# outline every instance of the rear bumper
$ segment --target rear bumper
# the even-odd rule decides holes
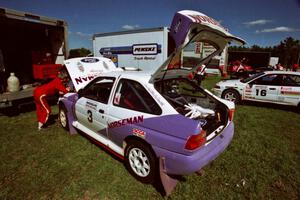
[[[154,150],[159,157],[165,157],[164,169],[168,174],[181,175],[190,174],[195,172],[199,170],[208,164],[221,154],[227,147],[230,143],[233,137],[234,131],[234,125],[232,121],[213,141],[197,150],[194,154],[190,155],[185,155],[173,152],[157,147],[153,147]]]

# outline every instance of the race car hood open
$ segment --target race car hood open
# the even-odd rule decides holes
[[[173,19],[170,29],[170,35],[173,40],[175,46],[174,51],[165,62],[152,76],[150,83],[160,80],[169,76],[185,76],[192,72],[196,72],[199,67],[203,64],[205,64],[215,56],[221,53],[225,47],[229,42],[235,42],[239,45],[245,44],[245,41],[240,38],[236,37],[228,32],[220,23],[210,17],[207,16],[202,13],[195,11],[188,10],[184,10],[176,13]],[[197,64],[193,67],[188,70],[182,70],[182,68],[172,69],[169,68],[169,65],[173,58],[175,58],[183,50],[190,42],[200,42],[211,41],[215,45],[216,51]]]
[[[83,57],[79,58],[74,58],[63,61],[69,74],[73,84],[76,91],[77,92],[82,88],[86,86],[89,82],[95,78],[95,77],[107,72],[114,71],[123,70],[118,68],[117,68],[111,60],[103,57]]]

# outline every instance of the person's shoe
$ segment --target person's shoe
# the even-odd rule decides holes
[[[38,131],[42,130],[44,124],[40,122],[38,122]]]

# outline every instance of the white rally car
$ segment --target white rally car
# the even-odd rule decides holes
[[[238,103],[243,100],[257,101],[262,102],[268,102],[296,106],[300,107],[300,72],[280,71],[266,71],[264,72],[258,73],[245,79],[235,80],[228,80],[222,81],[217,83],[213,89],[213,91],[216,95],[225,99],[233,102]]]
[[[126,167],[133,176],[139,180],[146,183],[152,182],[158,173],[169,175],[182,175],[196,172],[213,160],[225,150],[232,140],[234,132],[233,116],[235,107],[233,103],[217,97],[208,91],[202,88],[194,80],[188,79],[196,72],[199,67],[207,63],[216,55],[220,54],[228,42],[236,41],[243,44],[244,41],[230,34],[213,19],[201,13],[193,11],[181,11],[175,15],[170,31],[170,36],[174,41],[175,50],[169,57],[162,66],[153,73],[148,73],[136,71],[123,71],[115,67],[111,60],[99,57],[87,58],[78,58],[66,60],[65,63],[77,93],[69,93],[59,100],[59,114],[61,125],[72,133],[79,130],[88,137],[117,156],[124,160]],[[210,55],[195,55],[186,53],[182,56],[182,50],[188,51],[194,47],[197,42],[212,46],[213,50]],[[174,68],[172,63],[178,62],[177,58],[183,57],[182,66]]]

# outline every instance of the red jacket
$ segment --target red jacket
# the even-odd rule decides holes
[[[65,93],[69,92],[68,91],[63,84],[61,80],[62,79],[56,78],[54,79],[48,83],[43,85],[36,88],[34,92],[34,96],[39,96],[44,95],[48,96],[55,95],[55,93],[59,91]]]

